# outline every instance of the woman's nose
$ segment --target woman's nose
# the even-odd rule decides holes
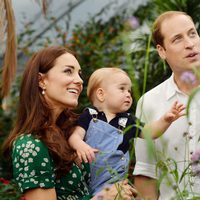
[[[75,78],[75,82],[81,84],[83,84],[83,80],[79,74],[77,74],[77,76]]]

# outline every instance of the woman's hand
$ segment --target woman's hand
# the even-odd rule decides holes
[[[128,180],[124,180],[111,185],[105,188],[101,191],[95,195],[96,196],[91,199],[94,200],[99,200],[97,199],[106,200],[115,200],[113,199],[120,200],[131,200],[135,197],[137,196],[137,190],[132,186],[128,184]]]

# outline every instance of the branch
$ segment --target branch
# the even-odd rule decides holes
[[[39,39],[40,39],[42,35],[46,33],[48,30],[52,28],[52,26],[53,26],[66,15],[69,15],[70,12],[85,1],[86,0],[80,0],[75,4],[73,5],[63,13],[56,19],[52,22],[42,31],[33,38],[24,48],[26,48],[30,46],[34,43]]]

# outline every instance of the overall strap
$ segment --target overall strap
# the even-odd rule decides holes
[[[97,118],[98,112],[94,109],[92,108],[88,108],[88,110],[90,114],[91,115],[94,122],[97,122],[98,119]]]
[[[119,128],[118,126],[118,128],[120,133],[123,133],[123,131],[126,127],[126,126],[128,119],[127,117],[120,117],[118,121]]]

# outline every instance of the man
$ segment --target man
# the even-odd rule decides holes
[[[196,150],[200,149],[199,139],[200,137],[200,96],[198,92],[192,100],[190,104],[189,115],[181,118],[174,122],[162,136],[154,141],[156,153],[152,156],[149,152],[146,141],[139,139],[136,140],[136,164],[134,172],[135,178],[135,185],[143,197],[150,199],[159,199],[163,200],[174,199],[186,199],[191,196],[200,195],[200,178],[187,173],[182,178],[180,177],[191,161],[191,157]],[[188,99],[193,89],[200,85],[200,78],[195,75],[194,69],[200,70],[200,38],[197,32],[194,24],[190,16],[183,12],[173,11],[168,11],[159,16],[154,23],[153,33],[153,37],[159,56],[168,63],[173,73],[171,77],[159,85],[148,92],[139,100],[136,111],[136,116],[146,123],[156,120],[177,100],[187,106]],[[162,182],[157,191],[156,184]],[[162,166],[162,170],[158,166]],[[182,195],[181,197],[177,195]]]

